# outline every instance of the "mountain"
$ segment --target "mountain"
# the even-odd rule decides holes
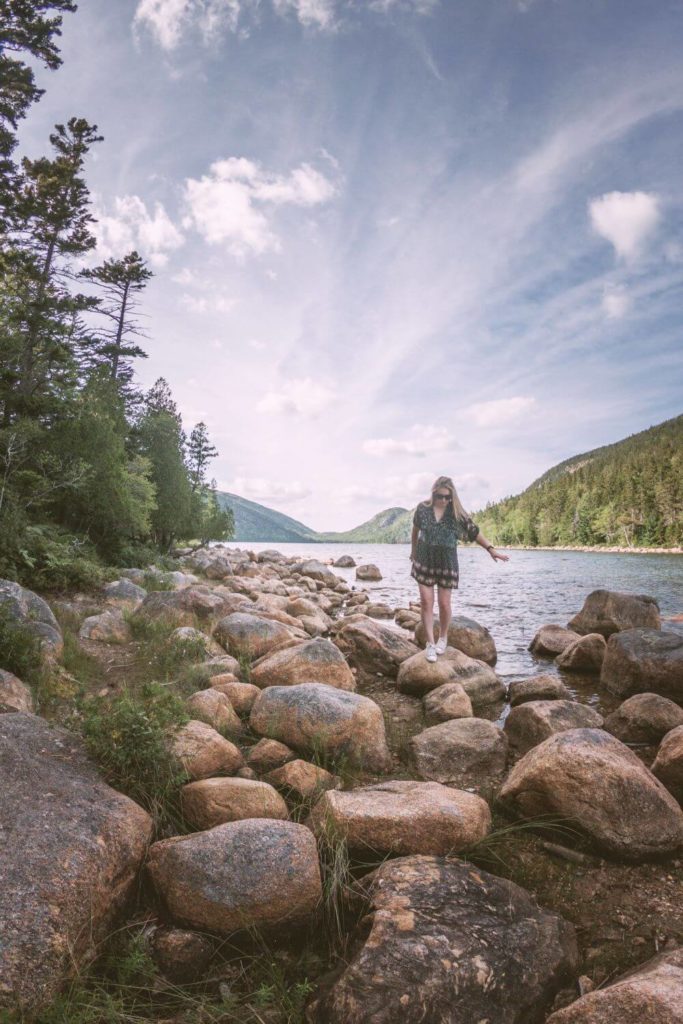
[[[218,492],[218,499],[221,506],[232,509],[235,520],[234,541],[312,542],[318,541],[318,536],[313,530],[301,523],[281,513],[254,502],[228,492]]]
[[[572,457],[549,469],[520,494],[490,505],[473,516],[487,537],[499,544],[561,545],[677,546],[683,544],[683,414],[617,442]]]
[[[412,511],[398,507],[394,507],[380,512],[366,522],[351,530],[339,533],[325,533],[316,535],[318,540],[325,541],[365,543],[408,543],[410,539],[412,523]]]

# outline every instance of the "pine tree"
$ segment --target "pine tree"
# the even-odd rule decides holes
[[[109,321],[107,327],[98,333],[98,343],[93,357],[97,363],[104,363],[108,366],[111,379],[125,385],[129,384],[132,376],[131,359],[146,358],[146,352],[132,341],[142,333],[136,315],[139,295],[153,275],[140,255],[134,250],[120,259],[109,259],[96,268],[84,271],[82,276],[97,286],[103,294],[95,312]]]
[[[206,485],[206,470],[210,461],[217,457],[218,453],[216,448],[210,442],[206,425],[202,421],[195,426],[190,435],[187,450],[190,479],[193,491],[201,490]]]

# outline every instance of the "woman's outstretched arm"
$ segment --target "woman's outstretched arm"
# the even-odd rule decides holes
[[[484,548],[489,550],[489,553],[494,560],[509,561],[509,556],[498,552],[496,549],[486,537],[480,531],[476,538],[476,543]]]

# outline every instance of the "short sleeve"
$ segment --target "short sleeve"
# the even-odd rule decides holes
[[[463,538],[470,542],[475,541],[480,531],[479,527],[468,517],[468,518],[461,522],[461,529]]]

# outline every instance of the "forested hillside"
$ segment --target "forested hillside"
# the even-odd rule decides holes
[[[206,471],[216,452],[202,423],[187,437],[167,383],[161,378],[146,395],[135,385],[134,364],[143,357],[138,305],[152,273],[135,250],[97,263],[95,229],[85,171],[90,152],[102,139],[97,127],[78,115],[53,128],[44,157],[16,159],[17,127],[43,93],[36,84],[34,66],[56,70],[62,62],[57,47],[62,13],[76,10],[69,0],[48,3],[3,5],[0,32],[0,78],[3,98],[0,111],[0,574],[43,589],[96,582],[104,563],[145,564],[182,537],[229,537],[232,517],[219,508]]]
[[[281,513],[249,500],[228,492],[218,492],[217,496],[221,508],[230,511],[234,517],[234,541],[311,542],[321,539],[313,530],[301,523]]]
[[[412,512],[399,507],[395,507],[382,511],[366,522],[351,530],[338,533],[323,533],[317,535],[317,539],[326,541],[368,543],[405,543],[410,541],[412,518]]]
[[[683,544],[683,415],[617,442],[571,458],[550,469],[519,495],[490,505],[476,514],[476,519],[488,537],[500,544],[565,545],[675,546]]]

